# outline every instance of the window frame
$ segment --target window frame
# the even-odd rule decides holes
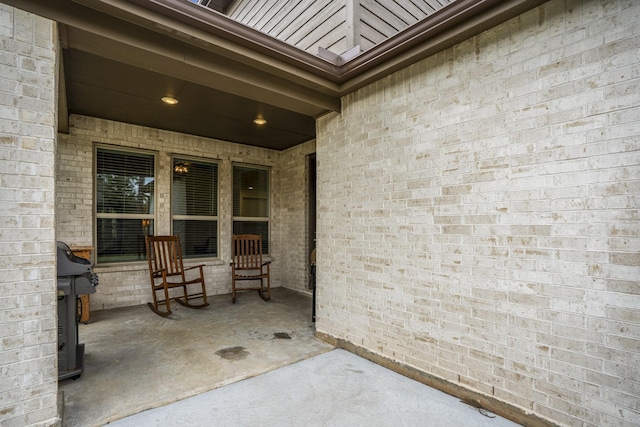
[[[142,247],[142,257],[134,260],[118,260],[110,261],[100,260],[100,253],[101,243],[98,237],[98,225],[99,219],[127,219],[145,221],[150,221],[149,228],[142,235],[149,234],[154,235],[157,226],[158,204],[157,190],[158,174],[158,151],[139,149],[98,143],[94,143],[93,152],[93,174],[92,172],[93,184],[93,233],[95,245],[95,263],[98,265],[113,265],[146,262],[146,249]],[[153,159],[153,181],[154,185],[153,200],[151,207],[152,213],[148,214],[104,213],[98,213],[99,194],[98,189],[98,154],[100,150],[146,156],[151,156]]]
[[[220,177],[221,163],[219,159],[206,158],[190,156],[186,156],[178,154],[172,154],[170,161],[170,193],[169,197],[170,201],[170,221],[172,233],[176,234],[174,227],[174,220],[205,220],[216,220],[216,249],[215,247],[216,255],[190,256],[186,256],[184,250],[185,243],[182,238],[180,239],[183,251],[183,257],[186,259],[219,259],[220,257]],[[176,160],[191,162],[195,162],[216,165],[216,208],[217,216],[212,216],[190,215],[174,214],[174,196],[175,192],[174,185],[174,179],[175,175],[174,164]]]
[[[234,162],[231,166],[231,234],[234,234],[234,224],[237,222],[266,222],[267,226],[267,240],[266,238],[267,249],[263,255],[269,255],[272,250],[271,240],[272,234],[271,228],[272,202],[272,196],[271,191],[272,187],[271,183],[272,177],[272,168],[268,166],[259,165],[244,163],[238,163]],[[268,216],[266,217],[257,217],[235,216],[234,213],[235,212],[234,205],[235,201],[234,192],[235,192],[234,185],[235,181],[234,177],[235,167],[267,171],[266,191],[267,199],[266,203]],[[263,246],[265,243],[264,238],[263,240]]]

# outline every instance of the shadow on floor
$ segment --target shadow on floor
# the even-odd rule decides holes
[[[210,306],[202,310],[192,310],[176,304],[172,306],[173,314],[167,318],[156,316],[146,305],[91,313],[91,321],[88,325],[80,324],[79,341],[85,344],[84,372],[78,380],[65,380],[60,382],[60,389],[64,394],[64,411],[63,426],[99,426],[151,408],[155,408],[300,361],[328,351],[334,348],[314,336],[314,326],[311,320],[311,297],[282,288],[272,289],[272,301],[264,302],[255,291],[239,293],[236,305],[231,303],[230,295],[209,297]]]

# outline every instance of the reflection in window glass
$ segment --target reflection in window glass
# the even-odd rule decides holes
[[[96,247],[97,259],[99,263],[134,261],[145,259],[144,236],[152,233],[154,221],[154,155],[98,148],[96,154],[96,226],[97,240]]]
[[[268,254],[269,244],[269,170],[245,166],[233,166],[233,234],[261,234],[263,241],[263,252]]]
[[[174,158],[173,163],[172,203],[173,233],[180,236],[183,257],[216,257],[218,252],[217,244],[218,226],[217,218],[218,212],[218,165],[215,163]]]

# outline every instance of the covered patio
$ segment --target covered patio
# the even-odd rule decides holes
[[[378,2],[367,0],[268,2],[296,6],[264,13],[265,2],[253,0],[0,0],[0,51],[3,80],[0,89],[0,197],[2,201],[0,267],[0,342],[0,423],[3,427],[60,426],[59,408],[66,406],[68,425],[88,425],[217,390],[331,354],[334,346],[456,396],[526,425],[637,427],[639,417],[640,255],[640,3],[627,0],[438,0],[438,8],[425,8],[436,0]],[[212,308],[188,315],[217,317],[212,327],[202,317],[189,326],[182,308],[171,321],[158,319],[143,305],[150,299],[148,267],[142,249],[145,236],[176,235],[185,243],[189,267],[202,264]],[[86,344],[85,374],[78,382],[58,382],[59,327],[56,274],[56,240],[91,251],[100,283],[90,300],[90,322],[82,327],[80,341]],[[298,294],[299,326],[279,322],[277,293],[268,304],[249,294],[230,304],[232,235],[261,233],[271,265],[272,287],[279,292]],[[311,326],[308,283],[311,251],[317,250],[317,320]],[[322,393],[306,395],[312,401],[344,386],[319,377]],[[297,374],[267,384],[265,395],[295,382]],[[295,355],[302,336],[318,347]],[[363,45],[372,31],[402,20]],[[342,372],[369,371],[348,360]],[[408,4],[422,3],[425,9],[409,13]],[[98,411],[73,421],[87,407]],[[322,363],[301,374],[322,371]],[[305,409],[298,399],[288,406]],[[140,320],[127,311],[140,309]],[[286,391],[300,398],[298,387]]]

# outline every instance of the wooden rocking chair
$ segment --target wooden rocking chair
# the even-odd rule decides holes
[[[208,306],[205,285],[203,270],[204,265],[193,266],[185,269],[183,265],[179,236],[145,236],[145,239],[153,302],[148,304],[152,311],[161,316],[165,317],[171,314],[170,301],[174,300],[186,307],[199,309]],[[182,288],[182,295],[170,296],[170,291],[174,288]],[[185,272],[196,270],[200,275],[193,274],[193,278],[187,279]],[[187,287],[195,284],[195,293],[189,293]],[[202,303],[198,304],[189,303],[194,299],[202,299]],[[164,305],[166,310],[159,309]],[[158,292],[162,294],[158,297]]]
[[[261,298],[266,301],[271,300],[270,291],[270,265],[271,261],[263,261],[262,256],[262,239],[261,235],[245,234],[233,235],[232,244],[232,262],[230,263],[232,270],[232,302],[236,303],[236,293],[240,291],[257,290]],[[237,287],[236,281],[255,281],[260,280],[260,285],[251,287]]]

